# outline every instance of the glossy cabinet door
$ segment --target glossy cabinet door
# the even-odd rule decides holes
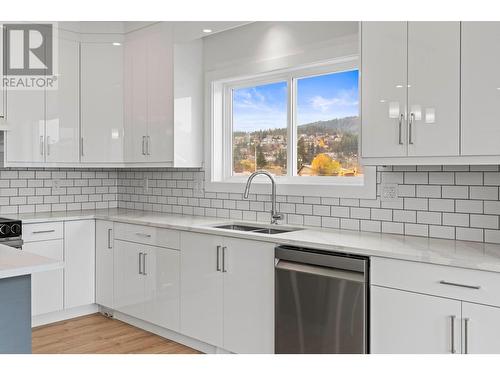
[[[223,347],[223,274],[218,269],[217,247],[222,245],[222,237],[194,233],[182,232],[181,237],[181,333],[219,347]]]
[[[459,156],[460,91],[460,22],[408,22],[408,156]]]
[[[7,111],[6,116],[9,129],[5,134],[6,140],[5,144],[6,160],[7,163],[29,163],[32,165],[42,164],[45,160],[45,90],[8,90],[6,94],[7,96]]]
[[[114,308],[113,297],[113,274],[114,270],[113,263],[114,250],[113,239],[113,222],[100,220],[96,220],[95,225],[96,236],[95,245],[95,255],[96,259],[95,274],[96,278],[95,279],[96,286],[95,291],[97,304],[110,308]]]
[[[125,138],[125,162],[145,162],[147,158],[146,144],[147,140],[148,109],[147,100],[147,40],[142,34],[131,33],[127,38],[125,42]]]
[[[237,353],[264,353],[269,354],[274,353],[274,244],[226,237],[224,241],[224,299],[224,349]]]
[[[500,64],[500,22],[482,22],[462,22],[462,73],[461,77],[462,91],[462,154],[471,156],[494,155],[500,155],[500,128],[498,124],[500,116],[500,73],[498,68]]]
[[[147,43],[147,111],[148,113],[147,154],[149,162],[173,162],[174,101],[173,97],[174,93],[173,64],[173,30],[171,24],[167,23],[159,23],[148,28]]]
[[[500,308],[466,302],[462,302],[462,352],[465,354],[500,354]]]
[[[144,317],[145,287],[144,277],[141,273],[140,264],[140,254],[146,251],[147,246],[142,245],[119,240],[114,240],[114,248],[114,306],[117,311],[142,319]]]
[[[64,283],[64,305],[65,309],[91,304],[95,303],[95,220],[79,220],[77,221],[68,221],[64,223],[64,258],[65,262]]]
[[[79,50],[79,41],[68,39],[60,36],[58,42],[58,64],[57,89],[46,91],[46,123],[45,127],[46,157],[46,162],[51,163],[77,163],[79,160],[79,128],[80,126],[79,99],[80,90],[79,86],[80,76],[79,65],[80,61]]]
[[[123,109],[124,53],[122,44],[118,42],[114,43],[107,42],[105,43],[81,43],[81,124],[82,140],[81,159],[82,163],[92,163],[123,162],[123,157],[124,120]]]
[[[432,354],[461,353],[460,327],[461,307],[460,301],[376,286],[371,286],[371,323],[371,353],[378,354]]]
[[[32,316],[63,310],[64,284],[63,276],[64,270],[60,269],[58,270],[47,271],[33,274],[31,280],[32,285],[31,289],[32,297]],[[60,261],[62,261],[64,256],[64,244],[62,239],[50,240],[24,243],[22,251],[39,255]]]
[[[407,152],[406,131],[406,114],[407,93],[406,89],[407,81],[407,22],[363,22],[361,26],[362,40],[361,53],[362,127],[362,157],[391,157],[406,156]]]
[[[179,331],[180,311],[180,251],[152,246],[148,246],[144,262],[145,284],[145,315],[144,319],[159,326],[175,331]]]
[[[173,134],[174,162],[174,167],[201,167],[203,159],[203,108],[204,104],[203,97],[203,66],[198,62],[203,60],[203,40],[199,39],[197,40],[174,44],[174,130]]]

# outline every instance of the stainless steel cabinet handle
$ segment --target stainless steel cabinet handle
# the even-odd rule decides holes
[[[468,342],[469,334],[469,318],[464,318],[464,354],[469,354]]]
[[[151,151],[150,143],[151,145],[151,140],[150,136],[147,136],[147,143],[146,141],[147,149],[147,155],[151,155],[150,149]]]
[[[141,252],[139,252],[138,257],[138,265],[139,269],[138,273],[141,274],[142,274],[142,257],[143,253]]]
[[[145,238],[150,238],[151,236],[152,235],[138,232],[134,234],[138,235],[136,236],[147,237]]]
[[[227,248],[228,247],[224,246],[222,248],[222,272],[227,272],[227,265],[226,254]]]
[[[47,155],[50,155],[50,136],[47,136],[46,139]]]
[[[220,261],[221,255],[220,257],[221,246],[219,245],[217,245],[216,250],[216,271],[221,271]]]
[[[446,280],[441,280],[439,283],[443,285],[445,285],[459,287],[478,290],[482,287],[481,286],[477,285],[470,285],[457,283],[445,281]]]
[[[142,155],[146,155],[145,147],[146,137],[147,136],[143,136],[142,139]]]
[[[44,156],[44,137],[42,136],[40,136],[40,141],[39,145],[40,151],[40,155]]]
[[[143,269],[142,273],[143,275],[147,275],[146,269],[147,257],[146,259],[147,253],[143,253]]]
[[[414,113],[410,113],[410,118],[408,128],[408,143],[410,144],[414,144],[413,139],[413,125],[415,117]]]
[[[81,156],[84,156],[84,139],[82,136],[80,139],[80,152]]]
[[[4,115],[0,115],[0,119],[4,119],[6,117]]]
[[[455,315],[451,315],[453,316],[450,316],[451,324],[451,353],[454,354],[456,353],[455,344],[455,320],[456,316]]]
[[[113,245],[112,247],[111,240],[112,234],[112,230],[110,227],[108,230],[108,249],[112,249]]]
[[[33,231],[32,234],[39,234],[52,233],[56,231],[54,230],[40,230],[38,231]]]
[[[402,126],[404,118],[404,114],[402,112],[399,117],[398,124],[398,143],[401,145],[403,145],[402,134]]]

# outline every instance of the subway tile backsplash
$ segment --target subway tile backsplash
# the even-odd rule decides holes
[[[389,201],[381,201],[379,194],[376,199],[351,199],[330,197],[278,196],[279,210],[285,214],[285,222],[292,225],[303,225],[440,238],[500,243],[500,170],[498,166],[397,166],[391,167],[379,167],[377,171],[378,191],[381,183],[396,183],[399,187],[399,198]],[[244,200],[242,194],[205,192],[203,188],[204,172],[199,169],[58,169],[0,169],[0,215],[23,213],[123,207],[124,208],[254,221],[269,221],[270,196],[266,194],[251,194],[249,200]],[[145,178],[148,182],[145,189]]]
[[[298,196],[278,196],[279,211],[285,214],[285,223],[292,225],[302,225],[439,238],[500,243],[500,170],[498,166],[396,166],[392,167],[379,167],[377,171],[377,193],[381,183],[398,183],[399,198],[389,201],[381,201],[379,192],[376,199],[357,199]],[[142,169],[118,170],[117,186],[118,190],[118,206],[126,208],[244,220],[269,221],[270,195],[250,195],[250,200],[243,200],[242,194],[203,192],[204,171],[197,169]],[[148,190],[144,188],[144,180],[148,179]]]
[[[0,169],[0,215],[7,216],[9,214],[58,211],[105,208],[112,208],[117,207],[117,180],[118,174],[117,170],[97,169],[61,169]]]

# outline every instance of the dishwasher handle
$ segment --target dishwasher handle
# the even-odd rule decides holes
[[[275,267],[278,270],[296,272],[313,275],[344,280],[361,283],[365,282],[364,274],[360,272],[352,271],[348,271],[344,270],[313,265],[280,260],[279,260]]]
[[[359,256],[355,256],[317,250],[282,245],[275,248],[275,258],[281,261],[287,261],[295,263],[305,264],[313,266],[317,266],[327,268],[334,268],[340,270],[350,271],[367,274],[368,270],[368,258]]]

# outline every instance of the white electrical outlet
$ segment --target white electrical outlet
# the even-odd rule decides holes
[[[200,173],[197,173],[194,180],[193,181],[193,186],[194,194],[197,196],[201,196],[199,195],[203,194],[203,181],[202,177]]]
[[[399,194],[398,188],[398,184],[391,184],[385,183],[387,184],[381,184],[381,192],[380,190],[381,201],[393,201],[397,199]]]

